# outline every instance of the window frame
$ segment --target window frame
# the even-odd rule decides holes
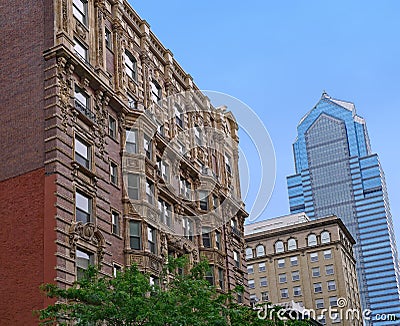
[[[312,233],[307,236],[307,246],[312,247],[314,247],[318,245],[317,237],[316,234]]]
[[[92,166],[92,146],[78,135],[75,135],[74,140],[74,158],[77,163],[88,170],[91,170]],[[81,153],[79,151],[79,147],[77,147],[77,145],[82,147],[86,149],[86,157]]]
[[[82,222],[83,224],[90,223],[92,222],[93,212],[93,198],[89,195],[82,191],[76,188],[75,193],[75,220],[78,222]],[[79,207],[78,204],[78,200],[77,195],[79,195],[83,199],[87,200],[87,211],[85,211],[83,207]],[[86,218],[82,218],[83,215]],[[79,215],[78,213],[79,210]]]
[[[117,122],[115,118],[113,116],[109,115],[109,134],[110,138],[114,139],[115,141],[117,138]]]
[[[147,233],[148,249],[151,253],[156,255],[158,250],[157,249],[157,229],[149,225],[147,225]]]
[[[120,236],[120,216],[119,212],[112,210],[111,215],[111,228],[112,234],[119,236]]]
[[[130,220],[129,223],[129,237],[130,243],[129,241],[130,247],[130,249],[135,250],[141,250],[142,248],[142,223],[139,221],[134,220]],[[136,225],[138,230],[137,234],[132,234],[132,226],[135,225]],[[138,245],[136,246],[132,244],[134,244],[134,240],[136,240],[138,241]]]
[[[205,248],[210,248],[212,247],[211,240],[211,228],[209,227],[202,227],[202,246]]]
[[[258,246],[257,244],[256,251],[256,255],[257,259],[258,257],[262,257],[265,256],[265,249],[264,245],[260,244]],[[261,247],[261,251],[260,249]]]
[[[291,238],[289,239],[288,240],[288,251],[292,251],[297,249],[297,242],[295,238]]]
[[[140,175],[135,173],[127,173],[127,192],[129,199],[134,200],[139,200],[140,198],[140,184],[141,182]],[[131,177],[135,179],[132,180],[136,180],[136,186],[130,184]],[[134,196],[131,196],[131,192],[133,192]]]
[[[284,242],[281,240],[279,240],[275,242],[274,246],[275,252],[276,254],[281,253],[283,253],[285,251],[284,248]],[[278,244],[282,246],[279,246],[279,248],[278,248]]]
[[[331,237],[330,232],[326,231],[322,231],[324,232],[321,232],[321,244],[326,244],[331,242]]]
[[[118,186],[119,184],[119,173],[118,164],[112,161],[110,161],[110,181],[112,185]]]
[[[105,27],[104,31],[105,35],[105,42],[106,48],[110,50],[111,52],[112,50],[112,33],[109,28]]]
[[[153,79],[150,83],[151,95],[153,102],[160,106],[161,106],[162,96],[162,91],[161,87],[158,83],[158,82]]]
[[[125,72],[128,77],[136,82],[137,80],[137,61],[136,59],[128,49],[125,49],[124,54],[124,58]]]
[[[73,0],[73,16],[80,22],[85,26],[87,26],[88,20],[88,1],[82,0]],[[77,2],[81,3],[83,7],[83,13],[82,11],[76,4]],[[78,14],[82,16],[82,19],[76,15],[77,14]]]
[[[95,254],[80,247],[79,247],[76,248],[75,258],[75,262],[76,280],[78,281],[82,279],[86,270],[87,270],[89,266],[94,266],[95,264]],[[82,261],[83,257],[82,256],[86,254],[88,258],[86,259],[88,263],[87,266],[79,266]],[[82,253],[81,257],[80,254],[80,253]]]

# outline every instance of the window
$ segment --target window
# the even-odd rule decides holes
[[[154,186],[153,182],[148,179],[146,179],[146,194],[147,202],[150,204],[154,204]]]
[[[208,266],[210,267],[209,270],[207,270],[205,274],[205,278],[209,283],[212,287],[214,284],[214,278],[213,267],[212,265]]]
[[[267,278],[265,277],[261,277],[260,280],[260,287],[264,287],[268,286]]]
[[[313,284],[314,288],[314,293],[321,293],[322,291],[322,283],[315,283]]]
[[[297,248],[297,243],[295,239],[292,238],[288,240],[288,249],[289,251],[294,250],[298,249]]]
[[[328,291],[332,291],[336,290],[336,284],[334,280],[330,281],[327,282]]]
[[[183,235],[188,239],[192,241],[193,239],[193,234],[194,230],[193,221],[186,217],[184,217],[183,219],[182,217],[183,229]]]
[[[259,245],[256,247],[256,251],[257,257],[260,257],[265,255],[265,249],[263,245]]]
[[[190,182],[182,177],[180,179],[180,194],[186,198],[186,199],[190,199],[191,197],[191,186]]]
[[[139,175],[130,173],[128,173],[128,195],[130,199],[138,200],[139,198],[139,183],[140,185],[139,179]]]
[[[326,275],[333,275],[334,273],[334,269],[333,265],[326,265],[325,267]]]
[[[278,268],[284,268],[285,266],[285,259],[279,259],[278,262]]]
[[[286,273],[282,273],[284,274],[279,274],[279,283],[285,283],[287,282],[287,278]]]
[[[297,266],[298,264],[298,258],[297,256],[294,256],[290,257],[290,265],[293,266]]]
[[[332,258],[332,251],[330,250],[325,250],[324,253],[324,259],[327,260],[328,260]]]
[[[113,211],[111,215],[112,233],[116,235],[120,235],[120,217],[118,213]]]
[[[232,174],[231,158],[226,152],[225,155],[225,164],[226,170],[228,174]]]
[[[321,242],[322,244],[329,243],[330,241],[330,233],[326,231],[325,231],[321,233]]]
[[[215,232],[215,244],[217,249],[220,250],[222,249],[221,242],[221,231],[220,233],[217,229]]]
[[[267,292],[261,292],[261,295],[262,301],[266,302],[269,301],[269,293]]]
[[[319,309],[323,309],[324,307],[324,299],[316,299],[315,304],[316,302],[316,308]]]
[[[129,51],[125,50],[124,56],[125,62],[125,71],[128,76],[132,79],[136,81],[137,79],[137,63],[135,59],[131,53]]]
[[[250,279],[248,282],[248,285],[250,289],[254,289],[255,287],[255,283],[254,279]]]
[[[186,149],[184,144],[183,144],[179,141],[177,141],[177,144],[178,150],[181,155],[185,155],[186,153]]]
[[[266,263],[264,262],[262,263],[260,263],[258,264],[259,268],[259,272],[265,272],[266,270]]]
[[[218,268],[218,278],[220,290],[221,289],[223,290],[225,288],[224,283],[225,283],[224,280],[224,270],[222,268]]]
[[[157,158],[158,174],[165,180],[163,181],[169,182],[170,170],[170,168],[168,164],[164,162],[161,158]]]
[[[199,205],[201,210],[203,210],[207,211],[209,206],[208,199],[209,201],[208,192],[206,191],[200,190],[198,194],[199,194]]]
[[[162,97],[161,88],[155,80],[151,81],[151,89],[152,95],[151,93],[152,99],[153,101],[159,105],[161,105],[161,101]]]
[[[136,111],[137,107],[137,102],[131,94],[127,93],[128,105],[128,107],[131,109],[135,109]]]
[[[338,313],[332,313],[332,323],[340,323],[341,321],[340,314]]]
[[[329,297],[329,303],[330,307],[336,307],[338,306],[337,301],[337,297],[335,296],[333,297]]]
[[[257,302],[258,300],[256,294],[250,294],[249,298],[250,300],[250,304],[253,304]]]
[[[87,118],[91,120],[91,121],[95,121],[95,116],[90,110],[90,103],[89,96],[81,89],[77,86],[75,86],[74,93],[75,101],[74,99],[75,107],[76,109]]]
[[[320,267],[314,267],[316,268],[312,268],[312,277],[320,277]]]
[[[196,125],[195,124],[194,131],[195,141],[198,146],[202,146],[202,139],[203,137],[201,129]]]
[[[277,241],[275,244],[275,253],[279,253],[284,252],[284,245],[282,241]]]
[[[88,196],[78,191],[77,190],[75,194],[76,212],[76,221],[79,222],[86,223],[91,222],[92,203],[92,199]]]
[[[121,266],[114,264],[113,265],[113,277],[117,277],[118,273],[120,273],[122,270]]]
[[[130,247],[131,249],[140,250],[141,248],[141,226],[140,222],[136,221],[130,221]]]
[[[78,137],[75,137],[75,149],[74,147],[75,153],[75,160],[82,166],[88,169],[92,168],[91,167],[91,147],[84,141]]]
[[[86,25],[87,23],[87,1],[85,0],[73,0],[73,14],[75,18],[83,24]]]
[[[317,262],[318,260],[318,253],[316,252],[312,253],[310,253],[310,261],[313,262]]]
[[[75,52],[81,60],[85,62],[88,61],[88,51],[86,47],[79,41],[75,38],[74,39],[74,50]]]
[[[288,298],[288,290],[289,289],[285,288],[280,290],[280,294],[282,299]]]
[[[117,185],[118,185],[118,167],[116,163],[112,162],[110,162],[110,180],[112,184]]]
[[[295,286],[293,289],[293,295],[296,296],[300,296],[302,295],[301,288],[300,286]]]
[[[88,269],[89,265],[94,265],[94,255],[79,248],[77,248],[76,253],[76,264],[77,276],[77,280],[81,280],[84,276],[86,270]]]
[[[299,281],[300,279],[300,275],[299,271],[293,271],[292,274],[292,281]]]
[[[235,266],[238,268],[240,268],[240,257],[239,252],[235,251],[233,251],[233,255],[235,263]]]
[[[114,139],[116,139],[117,135],[116,121],[110,114],[109,117],[109,136]]]
[[[125,146],[127,153],[132,153],[130,154],[137,153],[137,130],[134,130],[126,129],[126,144]]]
[[[214,195],[213,196],[213,209],[215,210],[219,207],[219,203],[218,196]]]
[[[183,111],[180,107],[179,105],[175,104],[174,106],[174,110],[175,120],[176,124],[180,127],[183,128],[183,122],[184,118],[183,115]]]
[[[152,254],[157,254],[156,237],[156,230],[153,228],[149,226],[147,228],[148,244],[148,248]]]
[[[245,252],[246,256],[246,259],[250,259],[253,258],[253,253],[252,248],[246,248]]]
[[[107,48],[111,50],[112,50],[112,36],[110,30],[109,31],[106,27],[105,29],[105,42],[106,48]]]
[[[318,319],[317,317],[319,323],[323,324],[321,325],[326,325],[326,316],[324,315],[320,315],[319,317],[318,315]]]
[[[247,269],[248,274],[253,274],[254,272],[254,265],[249,265],[248,264]]]
[[[170,205],[163,200],[159,198],[158,203],[158,207],[160,211],[160,222],[170,227],[171,227],[172,223],[172,210],[171,205]]]
[[[315,234],[310,234],[307,239],[308,246],[316,246],[317,244],[317,239]]]
[[[146,135],[144,135],[144,150],[147,158],[150,160],[152,159],[152,141],[150,137]]]
[[[159,122],[157,122],[157,133],[163,137],[165,137],[165,131],[164,124]]]
[[[243,304],[243,293],[242,291],[238,291],[237,294],[237,303],[241,304],[242,302]]]
[[[207,227],[203,227],[202,230],[202,237],[203,247],[207,248],[211,248],[211,229]]]

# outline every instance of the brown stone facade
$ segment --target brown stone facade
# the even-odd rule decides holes
[[[0,291],[13,294],[15,301],[5,300],[1,305],[0,324],[33,325],[32,309],[42,307],[46,303],[38,288],[40,283],[55,281],[61,286],[71,286],[86,262],[99,265],[103,274],[111,276],[118,270],[134,263],[156,278],[168,256],[188,255],[192,263],[206,256],[212,266],[214,284],[224,290],[247,284],[243,231],[247,214],[241,199],[239,177],[237,124],[233,115],[224,108],[214,108],[206,96],[198,90],[190,75],[184,71],[151,31],[147,23],[124,0],[66,0],[44,1],[2,1],[0,12],[10,18],[2,26],[3,35],[1,72],[3,80],[1,92],[5,107],[1,115],[2,165],[0,177],[2,202],[1,211],[12,222],[2,230],[0,242],[3,255],[1,269],[3,280]],[[248,292],[242,294],[242,302],[248,302]],[[16,33],[20,33],[25,41],[21,42]],[[12,234],[13,245],[8,241]]]

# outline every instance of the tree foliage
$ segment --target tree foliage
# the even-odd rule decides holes
[[[232,293],[221,293],[204,278],[209,267],[206,261],[201,262],[193,267],[188,273],[182,274],[177,270],[187,267],[187,263],[181,259],[176,260],[171,259],[161,275],[159,285],[150,285],[149,276],[139,271],[136,265],[120,273],[114,278],[101,276],[95,267],[90,267],[86,272],[84,277],[68,289],[62,289],[53,284],[44,284],[42,289],[48,297],[58,299],[56,303],[36,312],[41,322],[40,325],[65,325],[72,320],[78,325],[136,326],[140,325],[163,326],[183,326],[187,325],[196,326],[204,325],[223,326],[234,326],[283,325],[280,321],[262,320],[257,317],[257,311],[245,306],[237,304]],[[309,325],[304,322],[292,322],[286,325]]]

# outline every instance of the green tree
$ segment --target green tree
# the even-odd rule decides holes
[[[150,285],[149,276],[139,271],[137,266],[133,266],[113,278],[101,276],[95,267],[90,267],[86,272],[84,277],[68,289],[62,289],[53,284],[42,285],[42,289],[48,297],[58,299],[57,303],[37,312],[42,325],[66,325],[68,320],[74,320],[77,325],[97,325],[118,326],[122,325],[183,326],[187,325],[196,326],[204,325],[225,326],[233,326],[284,325],[281,322],[261,320],[257,317],[257,311],[245,306],[237,304],[232,293],[222,294],[204,278],[209,267],[207,262],[203,261],[191,268],[190,272],[182,274],[177,271],[187,267],[186,261],[182,259],[175,260],[171,259],[161,275],[158,285]],[[285,325],[309,325],[303,322]]]

